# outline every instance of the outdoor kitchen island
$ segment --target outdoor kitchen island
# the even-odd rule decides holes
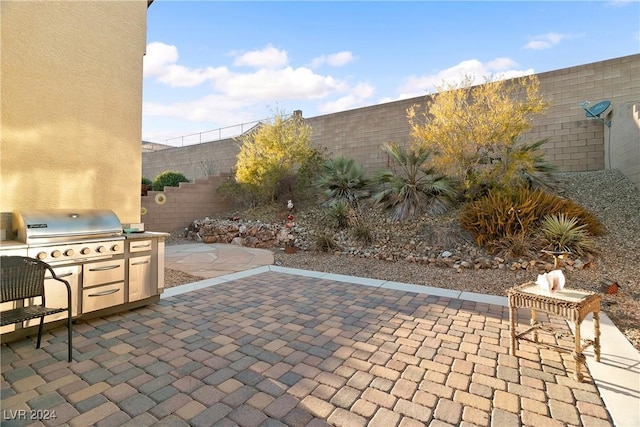
[[[27,212],[14,215],[15,240],[0,242],[0,255],[18,255],[41,259],[53,268],[57,276],[70,283],[72,294],[72,316],[75,321],[88,319],[132,309],[157,302],[164,289],[164,268],[165,240],[169,233],[150,232],[123,233],[122,226],[111,211],[76,211],[72,214]],[[33,334],[40,320],[36,319],[13,325],[8,325],[1,328],[2,342],[9,342]],[[49,279],[52,283],[45,283],[47,306],[67,307],[65,286],[56,286],[59,282]],[[44,318],[48,328],[64,323],[64,312]],[[86,218],[86,224],[101,224],[93,230],[83,224],[82,217]],[[16,307],[6,305],[19,303],[2,303],[2,310]],[[65,229],[66,233],[60,233],[60,229]],[[68,223],[61,226],[60,221]],[[47,226],[39,228],[41,223]]]

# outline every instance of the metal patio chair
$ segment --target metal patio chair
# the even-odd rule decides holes
[[[71,295],[71,288],[69,283],[65,280],[58,278],[49,264],[33,258],[18,256],[1,256],[0,261],[0,302],[18,302],[17,307],[1,311],[0,316],[1,326],[18,323],[36,318],[40,318],[36,348],[40,348],[41,338],[45,316],[67,311],[68,347],[68,362],[72,361]],[[51,274],[53,279],[63,283],[66,287],[67,297],[67,308],[61,308],[47,307],[45,296],[45,274],[48,270]],[[39,304],[24,300],[41,297]]]

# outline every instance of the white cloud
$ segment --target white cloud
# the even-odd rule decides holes
[[[211,80],[222,76],[227,73],[226,67],[213,68],[211,67],[192,69],[176,64],[179,58],[177,47],[159,42],[153,42],[148,45],[143,61],[143,72],[144,77],[154,77],[159,81],[173,87],[192,87],[197,86],[208,80]]]
[[[178,59],[178,52],[176,47],[172,45],[168,45],[160,42],[153,42],[147,45],[145,56],[143,58],[144,77],[151,76],[157,76],[162,74],[168,65],[174,64]]]
[[[315,73],[309,69],[304,67],[296,68],[287,67],[280,69],[260,69],[253,73],[241,73],[233,74],[224,79],[219,79],[214,86],[229,96],[242,98],[271,100],[284,98],[289,99],[315,99],[327,96],[334,92],[347,90],[348,86],[345,82],[335,79],[330,76],[323,76]]]
[[[318,112],[322,114],[327,114],[335,112],[343,111],[364,106],[371,102],[366,101],[373,96],[375,92],[375,88],[367,83],[361,83],[352,88],[348,94],[333,101],[324,103],[318,106]]]
[[[165,116],[174,117],[196,122],[212,122],[234,124],[248,121],[255,120],[255,116],[251,117],[247,115],[243,115],[242,110],[251,106],[249,102],[234,98],[220,95],[208,95],[201,98],[189,101],[168,104],[154,103],[143,103],[143,109],[144,115],[153,116]]]
[[[288,64],[288,56],[286,51],[278,49],[270,45],[268,45],[260,50],[249,51],[241,54],[238,54],[234,61],[233,65],[238,66],[247,66],[255,68],[268,68],[273,69],[283,67]]]
[[[264,114],[260,112],[265,103],[275,103],[291,101],[300,102],[341,97],[335,101],[324,105],[324,109],[345,109],[360,106],[375,92],[371,85],[363,83],[351,84],[345,80],[317,73],[309,68],[289,66],[286,51],[277,49],[269,45],[260,50],[245,52],[233,52],[233,66],[240,67],[247,66],[255,68],[248,71],[237,68],[218,67],[190,68],[179,63],[178,49],[174,46],[156,42],[148,45],[144,66],[144,77],[156,80],[173,88],[195,86],[208,82],[210,89],[198,98],[187,101],[143,104],[143,112],[146,117],[172,117],[194,122],[200,122],[224,126],[254,120]],[[336,66],[348,63],[353,57],[350,52],[345,51],[323,57],[325,62]]]
[[[395,99],[404,99],[424,95],[435,92],[437,87],[444,83],[451,84],[459,83],[467,76],[471,77],[479,84],[483,82],[485,78],[502,79],[514,78],[535,73],[533,69],[518,70],[516,68],[518,64],[513,60],[509,58],[497,58],[485,63],[475,59],[465,60],[454,66],[437,72],[433,74],[420,76],[412,75],[405,78],[399,88],[399,96]],[[392,101],[394,99],[386,98],[382,102]]]
[[[313,59],[311,65],[313,68],[317,68],[325,64],[332,66],[337,67],[343,66],[353,61],[354,59],[352,52],[348,51],[343,51],[328,55],[322,55],[317,57]]]
[[[522,49],[533,50],[542,50],[550,48],[556,45],[568,36],[552,32],[551,32],[544,34],[530,37],[530,42],[525,45]]]
[[[342,66],[352,62],[354,58],[352,53],[348,51],[343,51],[328,56],[327,63],[332,66]]]

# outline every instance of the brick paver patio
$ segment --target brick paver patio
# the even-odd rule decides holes
[[[584,384],[571,379],[573,360],[570,355],[523,343],[517,357],[509,356],[508,308],[500,306],[273,272],[267,272],[161,300],[155,305],[74,325],[74,363],[66,363],[66,340],[64,327],[46,335],[41,350],[34,349],[33,341],[25,340],[2,347],[2,425],[137,426],[153,425],[180,426],[386,426],[511,426],[612,425],[611,419],[587,371]],[[569,332],[565,323],[557,319],[556,328]]]

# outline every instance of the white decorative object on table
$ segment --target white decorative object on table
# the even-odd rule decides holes
[[[536,282],[541,288],[551,293],[558,291],[563,289],[565,284],[565,276],[561,270],[553,270],[547,273],[538,275]]]

